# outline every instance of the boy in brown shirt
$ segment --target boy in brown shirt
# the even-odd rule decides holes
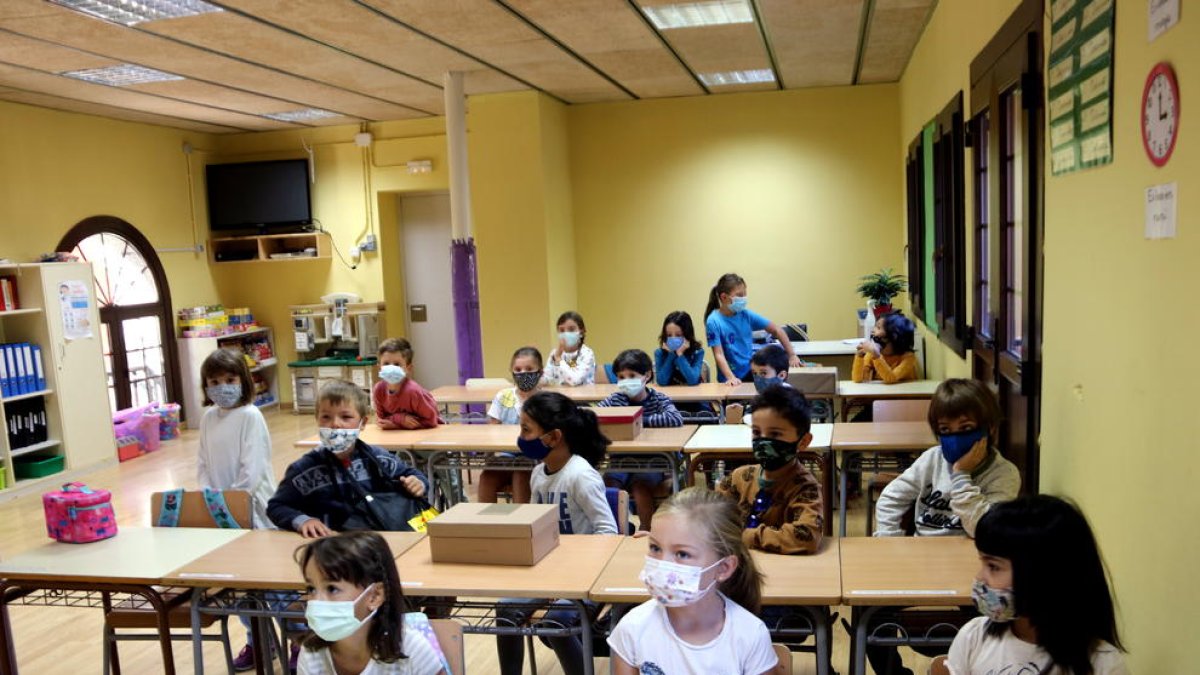
[[[716,490],[737,500],[744,520],[743,540],[748,547],[772,553],[793,554],[808,554],[817,552],[823,533],[822,498],[819,480],[798,460],[798,453],[806,449],[811,441],[809,408],[805,397],[795,389],[777,384],[767,388],[754,399],[752,416],[753,454],[758,463],[740,467],[724,478]]]

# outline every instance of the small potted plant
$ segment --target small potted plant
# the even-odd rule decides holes
[[[877,317],[892,311],[891,301],[897,295],[906,290],[907,285],[905,276],[900,274],[893,274],[892,269],[888,268],[877,272],[863,276],[856,290],[863,298],[874,302],[874,311]]]

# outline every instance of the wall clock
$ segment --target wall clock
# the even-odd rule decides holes
[[[1144,147],[1148,157],[1153,164],[1160,167],[1168,162],[1174,149],[1178,135],[1180,107],[1180,93],[1175,75],[1169,64],[1163,62],[1154,66],[1147,77],[1142,99],[1142,136]]]

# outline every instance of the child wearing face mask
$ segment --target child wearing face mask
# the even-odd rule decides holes
[[[612,363],[612,369],[617,378],[618,391],[597,404],[602,407],[640,406],[643,410],[642,421],[645,428],[665,428],[682,426],[684,419],[668,396],[647,386],[653,374],[653,368],[649,356],[641,350],[633,349],[621,352]],[[640,523],[639,529],[650,530],[655,507],[655,492],[667,479],[663,474],[610,472],[605,473],[606,486],[627,489],[634,499]],[[639,459],[639,456],[615,454],[610,457],[615,462],[625,459]]]
[[[255,390],[250,371],[241,353],[219,349],[208,356],[201,365],[201,380],[204,384],[204,403],[211,406],[206,409],[200,421],[200,440],[197,452],[197,483],[199,487],[220,490],[242,490],[250,493],[252,498],[252,526],[257,529],[275,529],[267,515],[267,504],[274,494],[276,482],[272,466],[272,448],[268,428],[262,413],[252,402]],[[249,670],[255,666],[255,651],[248,630],[247,642],[234,660],[235,670]],[[249,628],[249,619],[238,617]]]
[[[741,384],[749,375],[751,357],[753,353],[753,331],[765,330],[778,340],[789,357],[789,365],[797,367],[801,365],[785,332],[773,322],[747,308],[746,284],[743,278],[734,273],[727,273],[719,278],[711,290],[705,312],[705,321],[708,345],[713,351],[718,371],[718,381],[734,386]]]
[[[742,534],[742,519],[733,501],[703,488],[688,488],[669,498],[660,509],[649,535],[648,554],[640,577],[653,598],[627,612],[607,639],[612,651],[612,669],[618,675],[636,675],[640,673],[688,673],[731,672],[755,675],[771,672],[778,663],[766,625],[756,615],[760,610],[761,578]]]
[[[422,615],[405,613],[405,601],[394,558],[385,540],[374,532],[353,532],[311,541],[297,550],[296,557],[307,585],[305,618],[311,631],[305,638],[297,666],[298,675],[368,674],[375,675],[439,675],[449,672],[441,652],[416,628]]]
[[[870,339],[864,340],[857,346],[855,359],[852,368],[852,378],[854,382],[881,381],[888,385],[917,379],[918,364],[914,350],[915,327],[912,321],[898,312],[893,312],[878,318]]]
[[[574,311],[568,311],[559,316],[556,325],[558,336],[558,343],[551,352],[545,370],[546,384],[564,386],[578,386],[594,383],[596,366],[595,355],[591,348],[584,343],[586,336],[586,327],[582,316]]]
[[[390,453],[367,444],[358,438],[369,412],[367,395],[352,382],[333,380],[325,384],[319,392],[316,414],[321,444],[291,464],[268,505],[267,512],[272,522],[280,528],[295,531],[308,538],[329,536],[341,528],[351,516],[360,515],[361,493],[397,492],[415,499],[422,499],[428,491],[428,480],[422,472],[408,465]]]
[[[980,520],[975,531],[981,566],[971,593],[981,616],[971,620],[958,632],[949,651],[948,668],[955,675],[1028,672],[1049,675],[1129,675],[1117,629],[1115,608],[1099,549],[1086,519],[1072,504],[1050,495],[1033,495],[994,505]]]
[[[656,379],[658,386],[668,386],[677,385],[694,386],[708,379],[704,360],[705,350],[696,340],[692,318],[686,311],[673,311],[665,317],[658,340],[660,347],[654,351]]]
[[[510,362],[511,373],[516,386],[500,390],[495,396],[487,411],[488,423],[516,425],[520,423],[520,414],[523,403],[541,388],[543,369],[542,355],[536,347],[526,346],[515,351]],[[528,503],[530,499],[530,475],[529,471],[496,469],[486,469],[480,474],[476,497],[480,502],[493,503],[497,502],[497,493],[509,485],[514,503]],[[498,453],[503,457],[512,457],[512,453]]]
[[[780,345],[767,345],[756,351],[751,359],[751,371],[756,392],[761,393],[771,386],[776,385],[791,387],[787,380],[789,372],[789,358]],[[726,423],[750,422],[749,416],[753,410],[753,406],[746,407],[739,403],[731,403],[726,406]]]
[[[379,346],[378,357],[380,381],[375,384],[372,394],[374,408],[379,426],[383,429],[423,429],[437,427],[442,421],[439,416],[436,402],[432,395],[411,378],[410,374],[414,350],[405,338],[392,338],[383,341]]]
[[[752,451],[756,463],[737,468],[722,480],[715,491],[736,500],[742,526],[741,535],[747,547],[773,553],[790,554],[809,554],[818,551],[824,530],[822,494],[819,481],[800,461],[798,453],[806,449],[812,439],[808,406],[803,394],[792,388],[776,384],[767,388],[753,400],[752,429]]]
[[[601,432],[595,413],[579,406],[561,393],[544,391],[533,394],[522,407],[517,445],[522,455],[539,463],[532,472],[531,485],[534,503],[559,505],[559,534],[617,534],[615,519],[607,501],[604,484],[595,467],[604,457],[609,441]],[[582,644],[578,635],[544,639],[554,651],[566,675],[578,675],[584,672]],[[496,637],[501,675],[521,675],[524,661],[524,641],[520,635],[505,635]],[[524,626],[543,602],[520,599],[502,599],[497,610],[497,624],[504,626]],[[581,617],[570,601],[557,601],[545,614],[544,621],[552,626],[578,626]]]
[[[931,429],[939,439],[939,445],[927,450],[907,469],[884,488],[877,503],[875,536],[902,536],[906,534],[903,523],[906,513],[913,511],[916,536],[975,536],[979,520],[996,504],[1015,498],[1019,492],[1021,479],[1017,468],[992,447],[1000,417],[998,402],[986,385],[974,379],[947,379],[937,388],[931,402],[928,420]],[[881,675],[910,675],[912,671],[904,667],[897,647],[867,646],[867,657],[875,672]],[[968,617],[960,612],[942,617],[943,624],[959,625]]]
[[[907,510],[915,509],[916,534],[921,536],[960,535],[973,536],[976,524],[993,504],[1015,498],[1020,488],[1019,470],[990,444],[996,437],[1000,413],[996,398],[984,383],[971,379],[948,379],[941,383],[933,395],[928,416],[929,426],[941,443],[925,451],[910,467],[883,489],[876,507],[876,536],[904,536],[900,521]]]

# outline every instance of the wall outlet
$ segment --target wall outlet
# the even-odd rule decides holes
[[[377,249],[377,242],[375,234],[368,234],[363,242],[360,246],[360,249],[365,252],[375,252]]]

